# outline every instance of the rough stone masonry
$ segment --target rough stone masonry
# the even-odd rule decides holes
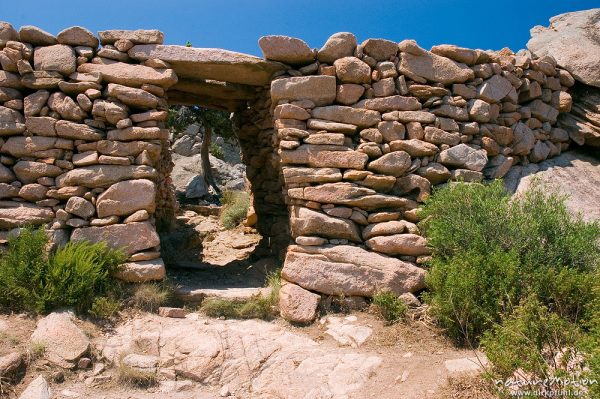
[[[424,269],[419,267],[430,253],[425,239],[419,234],[417,208],[430,194],[432,186],[455,180],[472,182],[503,177],[513,165],[540,162],[569,148],[570,133],[555,125],[560,112],[569,112],[572,101],[567,89],[575,83],[570,73],[560,68],[552,56],[535,57],[527,51],[481,51],[440,44],[427,51],[410,39],[399,42],[371,38],[359,44],[352,33],[336,33],[317,51],[301,40],[283,36],[264,36],[259,42],[265,59],[217,49],[202,49],[164,45],[161,31],[99,31],[99,39],[81,27],[69,28],[54,36],[35,27],[25,26],[17,32],[9,23],[0,23],[0,229],[3,235],[26,224],[46,225],[53,240],[105,240],[112,246],[124,248],[131,257],[119,277],[130,282],[161,279],[166,275],[154,222],[172,217],[174,203],[169,184],[170,161],[166,123],[168,104],[196,104],[234,111],[258,219],[258,228],[274,252],[286,248],[281,299],[282,315],[292,321],[307,322],[313,320],[321,294],[367,298],[384,289],[400,295],[424,289]]]

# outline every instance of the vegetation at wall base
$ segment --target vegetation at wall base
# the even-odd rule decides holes
[[[481,344],[493,365],[491,374],[496,378],[509,378],[518,370],[531,378],[543,378],[555,376],[599,373],[600,355],[600,225],[596,222],[586,222],[579,216],[573,217],[566,209],[565,198],[536,182],[528,192],[512,198],[499,180],[488,185],[455,183],[436,190],[423,207],[421,225],[433,252],[427,283],[430,291],[424,296],[442,327],[459,343],[474,346]]]
[[[267,287],[271,288],[269,295],[265,296],[260,294],[253,296],[245,301],[214,298],[210,298],[206,299],[202,302],[201,309],[207,316],[214,317],[222,317],[228,319],[254,319],[271,320],[277,316],[278,312],[279,291],[281,287],[280,269],[270,272],[266,277],[266,283]]]
[[[376,294],[373,298],[372,304],[375,308],[375,313],[391,324],[395,323],[402,319],[406,314],[408,309],[404,302],[397,296],[393,293],[388,291],[383,291]]]
[[[241,223],[246,217],[250,204],[249,194],[244,191],[238,191],[231,190],[223,192],[221,202],[223,206],[221,211],[220,218],[222,223],[226,229],[232,229]]]
[[[70,242],[49,255],[46,250],[48,239],[44,229],[23,228],[18,235],[9,237],[7,252],[0,259],[0,279],[3,283],[0,287],[0,307],[10,310],[46,313],[61,307],[72,307],[78,312],[85,313],[91,309],[96,298],[108,295],[115,289],[114,279],[110,276],[127,259],[121,251],[108,248],[106,243]]]

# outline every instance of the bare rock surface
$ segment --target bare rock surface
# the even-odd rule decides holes
[[[56,312],[50,314],[39,321],[36,329],[31,336],[31,342],[35,344],[40,344],[44,346],[45,350],[44,355],[47,360],[63,368],[72,368],[80,357],[84,355],[90,348],[90,343],[89,339],[77,325],[73,321],[73,314],[69,312]]]
[[[536,26],[531,29],[531,38],[526,45],[532,53],[539,57],[547,55],[554,57],[558,64],[572,74],[579,81],[591,86],[600,87],[600,64],[598,60],[600,56],[600,35],[598,27],[600,23],[600,8],[567,13],[551,17],[549,27]]]
[[[309,394],[316,398],[345,398],[358,391],[380,366],[382,359],[377,355],[357,353],[351,350],[338,350],[333,352],[328,348],[323,347],[307,337],[292,333],[276,325],[256,320],[240,321],[224,321],[200,318],[196,313],[181,319],[167,319],[152,315],[130,321],[116,328],[113,334],[102,343],[102,355],[111,360],[118,361],[122,353],[136,353],[142,342],[146,349],[146,354],[157,357],[163,366],[183,378],[213,386],[221,387],[227,385],[228,390],[248,398],[271,397],[301,398]],[[186,355],[177,357],[177,353]]]
[[[511,169],[504,178],[505,185],[511,192],[522,193],[532,186],[535,179],[540,179],[542,184],[546,185],[547,189],[556,191],[567,196],[566,204],[569,211],[573,214],[581,213],[585,220],[600,220],[600,203],[596,200],[600,194],[600,157],[592,151],[577,150],[564,153],[559,156],[537,164],[531,164],[527,166],[516,166]]]

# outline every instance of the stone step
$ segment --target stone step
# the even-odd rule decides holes
[[[247,301],[252,297],[257,295],[268,296],[272,289],[268,287],[226,287],[221,286],[217,287],[196,288],[192,287],[178,287],[175,293],[175,297],[186,304],[200,304],[205,298],[213,298],[237,301]]]

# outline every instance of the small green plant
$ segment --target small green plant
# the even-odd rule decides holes
[[[173,296],[173,289],[167,281],[156,283],[147,283],[136,286],[133,293],[132,299],[135,307],[141,310],[152,312],[156,312],[160,306],[167,304],[169,300],[171,300]]]
[[[145,389],[158,385],[158,376],[156,372],[141,370],[132,367],[124,364],[121,362],[117,368],[116,373],[117,381],[121,384],[136,388],[140,388]]]
[[[224,152],[222,148],[217,143],[213,142],[211,142],[209,148],[209,152],[215,157],[222,160],[224,157]]]
[[[0,259],[0,279],[3,283],[0,287],[0,307],[18,311],[32,311],[45,313],[59,307],[73,307],[79,312],[87,312],[91,307],[96,297],[104,296],[115,287],[114,281],[111,275],[126,259],[125,255],[120,251],[108,248],[105,243],[71,242],[48,256],[46,249],[48,239],[43,229],[23,228],[18,236],[9,237],[9,249]]]
[[[220,217],[222,223],[226,229],[232,229],[241,223],[246,217],[250,204],[248,192],[243,191],[225,191],[221,199],[221,203],[223,204]]]
[[[111,319],[115,317],[118,313],[121,308],[121,304],[118,300],[108,297],[103,296],[95,298],[89,311],[90,314],[100,319]]]
[[[260,294],[253,296],[246,301],[231,300],[216,298],[212,298],[206,299],[202,302],[201,309],[205,314],[211,317],[220,317],[238,319],[255,319],[272,320],[277,314],[277,307],[279,296],[279,290],[281,286],[280,270],[276,270],[268,274],[266,279],[267,285],[271,290],[267,297]]]
[[[46,345],[42,342],[32,342],[27,352],[27,356],[28,360],[29,363],[34,361],[43,357],[46,351]]]
[[[373,298],[373,304],[375,307],[376,313],[380,315],[384,319],[391,324],[396,323],[406,315],[407,307],[400,298],[391,292],[387,291],[383,291],[376,294]]]

